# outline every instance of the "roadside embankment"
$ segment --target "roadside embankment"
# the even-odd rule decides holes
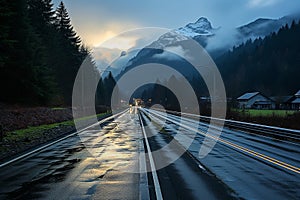
[[[0,161],[11,158],[16,155],[35,147],[61,137],[65,135],[75,131],[75,128],[73,120],[72,111],[70,108],[53,108],[41,107],[31,108],[9,107],[4,108],[0,106],[0,126],[2,126],[3,131],[0,137]],[[103,113],[97,115],[98,119],[103,118],[109,115],[109,113]],[[86,117],[78,120],[89,120],[89,117]]]

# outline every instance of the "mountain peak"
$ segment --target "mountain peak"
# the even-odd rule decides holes
[[[184,27],[179,28],[176,32],[182,34],[186,36],[193,37],[203,35],[212,35],[212,31],[213,29],[211,23],[208,19],[204,17],[200,17],[195,23],[190,23],[188,24]]]
[[[211,30],[212,28],[211,22],[206,18],[205,17],[201,17],[194,23],[190,23],[189,25],[195,24],[193,25],[198,25],[198,27],[199,27],[206,30]]]
[[[195,22],[198,23],[210,23],[210,21],[205,17],[201,17]]]
[[[197,28],[195,29],[201,30],[199,29],[206,31],[213,29],[211,23],[208,19],[204,17],[200,17],[196,22],[187,24],[185,27],[191,28],[193,29]]]

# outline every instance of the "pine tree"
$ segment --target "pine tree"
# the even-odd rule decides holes
[[[53,25],[51,24],[55,23],[55,12],[53,8],[53,5],[52,0],[43,0],[44,5],[43,15],[45,22],[48,22],[46,23]]]
[[[7,55],[7,50],[11,48],[13,48],[13,46],[16,41],[16,40],[11,38],[10,35],[11,28],[12,24],[11,23],[11,19],[16,13],[12,10],[11,5],[11,3],[7,0],[0,0],[0,32],[1,30],[0,36],[0,71],[3,75],[3,73],[1,70],[3,70],[5,64],[8,60],[9,55]]]
[[[108,76],[105,78],[103,82],[105,90],[104,89],[105,93],[104,95],[105,99],[105,105],[110,106],[111,106],[111,99],[113,90],[116,85],[116,82],[111,72],[109,72]]]
[[[55,29],[55,37],[52,42],[51,40],[49,45],[52,45],[53,50],[52,65],[54,69],[56,78],[58,85],[58,89],[64,100],[64,104],[70,105],[72,96],[73,85],[79,68],[86,55],[83,56],[82,52],[80,52],[80,39],[77,35],[73,28],[67,11],[62,1],[55,12],[55,19],[54,23]]]
[[[87,59],[90,71],[95,79],[99,79],[99,75],[92,57],[88,49],[81,45],[80,39],[77,35],[73,28],[65,6],[62,2],[55,13],[51,0],[0,0],[0,84],[0,89],[1,93],[0,100],[11,103],[17,103],[44,104],[49,102],[53,96],[58,97],[53,104],[62,103],[69,105],[71,104],[72,91],[75,78],[78,70],[84,59]],[[58,102],[57,99],[63,99],[63,101]]]
[[[300,32],[300,24],[293,22],[291,26],[286,25],[281,28],[277,33],[273,33],[263,39],[260,38],[251,42],[246,45],[243,44],[223,56],[222,59],[217,59],[216,62],[220,70],[227,89],[227,94],[233,97],[237,96],[247,91],[259,91],[267,95],[288,95],[296,91],[300,83],[297,77],[300,73],[299,63],[300,47],[299,49],[300,40],[299,36]]]
[[[1,15],[5,20],[3,24],[5,31],[0,33],[2,39],[1,44],[2,48],[0,53],[5,57],[4,61],[2,64],[0,85],[2,94],[1,99],[5,101],[16,102],[34,102],[38,103],[45,102],[47,98],[48,90],[47,79],[49,78],[46,71],[42,53],[43,48],[39,37],[35,34],[28,17],[28,6],[26,0],[18,0],[14,1],[2,0],[1,4],[4,4],[3,11]]]
[[[44,36],[49,36],[49,32],[51,27],[55,27],[53,26],[55,22],[55,12],[53,8],[53,4],[52,4],[51,0],[28,0],[28,4],[29,16],[30,19],[32,24],[36,30],[39,35],[46,37]]]
[[[101,77],[100,79],[97,86],[96,99],[96,106],[104,106],[105,104],[105,94],[106,92],[104,86],[103,80]]]
[[[61,34],[68,40],[70,41],[72,45],[78,49],[80,46],[81,41],[74,30],[73,26],[71,25],[71,21],[68,13],[62,1],[56,11],[56,25]]]
[[[40,46],[40,59],[43,59],[45,63],[44,74],[48,74],[47,80],[49,85],[50,85],[48,93],[54,100],[58,95],[57,82],[55,74],[55,69],[57,68],[55,59],[59,56],[57,53],[58,44],[57,42],[57,33],[56,29],[54,25],[55,21],[55,12],[51,0],[28,0],[28,9],[29,17],[30,21],[35,33],[39,36],[41,45]],[[48,100],[51,101],[51,99]]]

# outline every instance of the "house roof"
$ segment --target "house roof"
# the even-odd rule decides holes
[[[300,104],[300,98],[297,98],[293,101],[291,102],[294,104]]]
[[[292,96],[274,96],[269,98],[275,102],[282,103],[289,103],[296,97]]]
[[[238,100],[248,100],[252,98],[258,94],[260,93],[258,92],[254,92],[250,93],[246,93],[241,96],[236,99]]]
[[[280,98],[281,97],[273,96],[268,98],[270,98],[270,99],[274,101],[278,101]]]
[[[296,96],[300,96],[300,90],[294,95]]]
[[[257,101],[253,104],[258,105],[270,105],[274,102],[272,101]]]
[[[291,96],[284,96],[282,102],[284,103],[288,103],[295,97]]]

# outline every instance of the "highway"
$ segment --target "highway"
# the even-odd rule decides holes
[[[215,132],[207,134],[208,124],[187,115],[178,116],[174,114],[166,114],[160,111],[133,107],[123,112],[112,116],[69,136],[27,153],[23,156],[0,165],[0,199],[300,199],[300,144],[294,141],[277,139],[235,128],[224,127],[219,138]],[[206,135],[217,142],[210,153],[203,158],[199,158],[199,150]],[[216,124],[212,129],[216,131],[220,129]],[[187,141],[193,141],[188,146]],[[101,130],[96,129],[100,124]]]
[[[181,117],[171,114],[167,115],[160,111],[144,109],[144,112],[159,120],[166,121],[166,131],[173,135],[178,128],[178,124],[185,127],[185,131],[177,132],[179,134],[194,137],[196,142],[193,142],[191,146],[187,149],[203,166],[236,192],[238,196],[247,199],[299,199],[300,197],[300,144],[286,140],[280,140],[253,133],[225,127],[222,131],[220,138],[215,137],[213,132],[209,134],[211,138],[215,139],[217,142],[211,152],[204,158],[200,159],[198,155],[200,147],[208,129],[208,125],[191,118]],[[195,138],[193,132],[197,133]],[[215,127],[216,131],[219,128]]]
[[[110,119],[101,123],[102,129],[99,131],[93,126],[81,132],[56,143],[38,152],[35,152],[24,158],[4,166],[0,168],[0,198],[3,199],[139,199],[140,183],[140,174],[136,173],[123,173],[129,168],[137,168],[139,164],[138,158],[141,134],[139,128],[138,119],[135,114],[131,114],[127,112],[123,114]]]

